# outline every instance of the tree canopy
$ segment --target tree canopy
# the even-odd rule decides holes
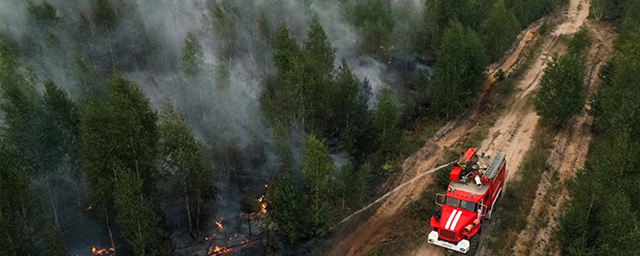
[[[484,76],[484,72],[488,63],[488,59],[484,49],[482,41],[476,32],[469,28],[466,28],[457,21],[453,21],[447,28],[443,36],[441,46],[437,53],[438,59],[438,66],[436,70],[436,78],[433,90],[433,110],[446,118],[450,118],[459,115],[475,101],[477,92],[480,90]]]

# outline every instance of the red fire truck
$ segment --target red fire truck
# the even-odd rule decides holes
[[[430,223],[432,230],[428,236],[428,242],[432,244],[472,256],[477,250],[480,238],[480,233],[484,221],[491,219],[498,201],[502,194],[506,173],[506,157],[505,153],[498,153],[490,162],[490,157],[476,155],[476,148],[469,148],[461,159],[456,161],[449,175],[450,183],[445,194],[437,194],[436,203],[441,207],[441,211],[435,213],[431,218]],[[490,163],[487,167],[486,163]]]

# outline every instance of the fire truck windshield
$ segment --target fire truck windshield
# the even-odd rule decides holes
[[[476,203],[469,202],[467,201],[461,200],[451,197],[446,197],[445,204],[451,206],[459,208],[462,208],[469,211],[475,211],[476,209]]]

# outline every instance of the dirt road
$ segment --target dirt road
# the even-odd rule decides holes
[[[591,142],[593,117],[585,110],[577,116],[574,125],[561,131],[554,137],[554,147],[549,157],[548,162],[551,171],[544,172],[536,192],[536,196],[528,219],[526,228],[521,231],[513,251],[518,255],[536,256],[541,255],[560,255],[558,245],[552,243],[552,233],[558,225],[558,221],[569,198],[564,182],[573,177],[576,170],[583,167],[588,153],[588,146]],[[609,25],[593,21],[586,21],[593,41],[586,64],[588,72],[587,85],[588,95],[595,93],[601,84],[599,76],[600,70],[606,63],[612,55],[615,37],[614,28]],[[547,225],[538,225],[547,221]],[[590,109],[589,105],[584,109]]]
[[[482,144],[480,152],[492,154],[498,151],[506,152],[509,157],[508,166],[509,170],[516,170],[531,143],[531,136],[538,119],[530,103],[530,97],[538,84],[544,68],[553,54],[562,51],[564,46],[559,40],[561,36],[575,33],[584,22],[588,14],[589,0],[571,0],[570,6],[549,40],[542,45],[542,51],[533,64],[525,73],[524,78],[515,85],[514,91],[506,103],[506,110],[500,116]],[[455,146],[466,138],[472,130],[478,129],[481,107],[488,94],[489,88],[495,81],[493,73],[500,68],[508,74],[522,65],[525,52],[531,48],[539,38],[537,32],[540,24],[532,26],[522,33],[518,45],[502,63],[492,66],[484,84],[478,105],[468,119],[451,121],[420,150],[403,162],[401,176],[395,183],[400,184],[435,166],[440,162],[447,149]],[[409,203],[418,198],[422,191],[431,182],[428,177],[415,182],[412,186],[408,186],[387,198],[371,216],[345,235],[336,238],[340,242],[327,254],[333,256],[350,255],[362,255],[382,240],[393,226],[394,219]],[[403,253],[407,255],[427,256],[432,255],[442,255],[442,250],[426,243],[416,251]],[[567,137],[575,146],[567,146],[565,151],[578,149],[584,142],[572,137]],[[585,125],[589,124],[588,117],[582,117],[576,124],[576,130],[584,129]],[[564,167],[567,170],[582,164],[584,158],[573,160],[574,164]],[[511,171],[508,178],[512,179],[515,171]],[[577,134],[578,138],[591,137]],[[574,155],[565,152],[564,155]]]

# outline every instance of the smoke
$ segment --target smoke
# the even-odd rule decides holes
[[[1,0],[0,5],[0,35],[12,45],[23,63],[34,68],[40,78],[53,80],[78,100],[83,89],[78,87],[74,71],[74,58],[81,57],[104,80],[115,70],[138,83],[156,109],[168,102],[185,112],[188,121],[199,140],[206,145],[216,162],[220,193],[210,216],[204,219],[209,227],[202,232],[215,232],[213,222],[221,217],[239,213],[243,188],[248,187],[258,194],[278,165],[269,127],[260,109],[260,99],[265,79],[276,71],[270,59],[271,49],[259,39],[259,16],[264,15],[272,32],[281,23],[287,24],[294,38],[300,43],[304,40],[310,19],[316,14],[336,52],[336,65],[344,59],[359,79],[368,79],[374,95],[382,89],[393,85],[388,66],[361,52],[361,39],[357,29],[349,21],[341,1],[309,0],[305,1],[291,0],[139,0],[131,1],[111,0],[117,21],[113,29],[106,30],[94,22],[94,1],[76,0],[49,0],[61,21],[48,24],[39,23],[29,14],[27,0]],[[178,64],[185,37],[188,32],[194,33],[203,47],[207,71],[194,82],[185,80],[179,72]],[[74,255],[79,255],[92,240],[105,245],[107,241],[101,227],[85,217],[68,230],[86,230],[86,236],[76,237],[68,243]],[[216,17],[212,11],[217,7],[221,8],[232,22],[236,38],[226,38],[215,29]],[[165,205],[165,213],[171,226],[186,228],[181,213],[170,205]],[[188,235],[174,229],[173,242],[183,244],[189,252],[207,250],[197,243],[175,242],[187,240]],[[420,10],[423,4],[418,0],[392,0],[391,5],[408,4]],[[229,39],[235,41],[232,58],[226,59],[224,50]],[[343,153],[332,155],[334,161],[341,165],[349,161]],[[297,149],[302,145],[299,135],[293,143]],[[244,231],[245,227],[240,227],[237,231]]]

